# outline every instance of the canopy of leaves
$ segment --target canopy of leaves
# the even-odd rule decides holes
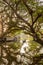
[[[14,65],[12,64],[17,65],[43,65],[43,52],[42,54],[40,53],[39,53],[41,48],[43,48],[42,46],[43,44],[43,6],[42,2],[41,2],[38,0],[0,0],[0,65],[4,65],[2,64],[7,65]],[[25,54],[20,54],[20,52],[21,48],[24,43],[19,41],[22,41],[23,38],[23,42],[24,40],[28,40],[28,48],[25,49],[26,53],[25,51]],[[21,33],[25,34],[24,35],[23,34],[21,39]],[[30,49],[29,47],[30,44]],[[29,38],[28,36],[29,34]]]

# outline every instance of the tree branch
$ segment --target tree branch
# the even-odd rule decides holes
[[[5,0],[3,0],[4,2],[8,4],[17,16],[19,19],[20,19],[30,27],[32,26],[25,20],[18,14],[17,13],[15,9],[9,4],[11,3],[9,3]]]
[[[28,11],[31,16],[32,21],[33,23],[33,16],[32,15],[34,11],[28,6],[24,0],[23,1],[23,2],[26,7]]]
[[[38,15],[32,24],[32,27],[42,15],[43,14],[38,14]]]
[[[0,39],[0,44],[4,43],[7,42],[5,43],[10,42],[16,42],[17,41],[17,37],[12,38],[14,39],[8,39],[7,41],[7,38],[4,38]]]

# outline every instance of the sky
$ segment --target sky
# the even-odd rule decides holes
[[[39,1],[43,1],[43,0],[39,0]]]
[[[40,1],[42,6],[43,4],[43,0],[39,0],[39,3]]]

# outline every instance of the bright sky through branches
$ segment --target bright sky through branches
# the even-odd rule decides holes
[[[38,0],[41,4],[42,6],[43,4],[43,0]]]

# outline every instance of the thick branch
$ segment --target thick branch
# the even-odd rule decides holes
[[[31,17],[33,23],[33,16],[32,15],[34,11],[28,6],[24,0],[23,1],[23,2],[27,9]]]
[[[37,21],[42,15],[43,14],[38,14],[38,15],[32,24],[33,26]]]
[[[31,13],[32,15],[33,11],[26,3],[25,1],[24,3],[24,0],[23,1],[24,4],[29,12],[30,15]]]
[[[35,31],[33,27],[31,27],[31,31],[33,35],[34,41],[35,41],[40,44],[43,45],[43,40],[40,39],[38,35]]]
[[[16,42],[17,40],[16,36],[15,38],[11,39],[6,40],[8,39],[6,38],[0,39],[0,42],[1,44],[7,42],[5,43],[10,42]]]

